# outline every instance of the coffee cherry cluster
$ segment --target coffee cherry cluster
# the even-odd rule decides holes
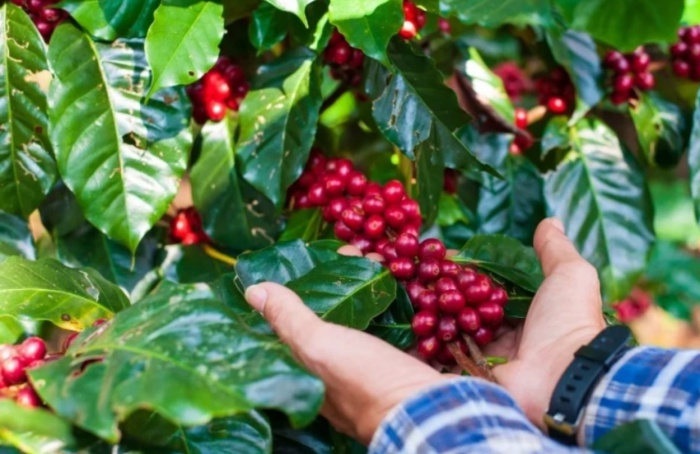
[[[488,277],[469,267],[463,267],[447,259],[445,245],[437,239],[418,240],[422,219],[418,203],[407,195],[404,185],[394,179],[382,186],[370,181],[346,159],[328,159],[314,149],[302,175],[290,189],[288,202],[292,208],[322,208],[324,221],[332,224],[336,236],[360,249],[364,253],[378,253],[395,278],[405,285],[411,300],[417,311],[412,324],[413,330],[419,339],[418,351],[426,359],[449,365],[455,360],[447,348],[447,343],[456,342],[467,351],[461,335],[469,335],[480,345],[488,345],[504,317],[504,306],[508,300],[508,293]]]
[[[549,111],[554,114],[563,114],[573,109],[575,105],[575,88],[568,74],[564,68],[560,67],[555,67],[549,74],[538,77],[535,81],[535,89],[538,94],[539,100],[539,104],[546,106]]]
[[[60,1],[58,0],[12,0],[13,3],[23,8],[28,14],[36,26],[38,30],[46,42],[49,42],[51,36],[58,25],[68,17],[68,13],[64,10],[51,7]]]
[[[172,220],[170,226],[170,238],[173,243],[179,243],[188,246],[197,244],[210,242],[209,238],[203,230],[201,219],[199,214],[194,207],[190,207],[178,211]]]
[[[342,34],[335,29],[328,45],[324,52],[324,60],[331,68],[331,77],[336,80],[342,81],[347,84],[354,87],[359,85],[362,80],[362,70],[364,63],[364,54],[361,50],[351,47]]]
[[[611,88],[610,99],[612,103],[617,105],[622,104],[632,99],[636,98],[635,88],[642,91],[652,90],[655,84],[655,79],[653,75],[649,70],[651,58],[643,47],[639,47],[632,54],[623,54],[618,51],[611,51],[607,52],[604,58],[604,66],[610,73],[609,84]]]
[[[209,71],[198,81],[187,87],[187,92],[193,105],[193,118],[198,124],[203,124],[208,120],[216,122],[223,120],[228,109],[238,111],[242,101],[250,89],[243,68],[235,64],[226,57],[220,57],[214,67]]]
[[[493,71],[503,82],[506,93],[513,102],[518,102],[523,94],[525,92],[531,89],[531,83],[523,71],[519,67],[517,64],[511,61],[507,61],[500,64],[493,69]]]
[[[398,35],[402,38],[408,40],[415,38],[418,33],[425,27],[426,21],[426,13],[409,0],[404,0],[403,4],[404,18],[404,23]]]
[[[44,365],[47,355],[47,346],[41,338],[32,337],[17,345],[0,345],[0,398],[11,398],[19,405],[30,408],[42,407],[42,401],[28,380],[27,370]]]
[[[678,77],[685,78],[689,78],[696,82],[700,82],[700,25],[682,28],[678,31],[679,41],[670,47],[670,52],[672,56],[672,67],[674,72]]]

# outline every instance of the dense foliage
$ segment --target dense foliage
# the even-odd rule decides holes
[[[362,452],[363,448],[333,430],[319,415],[324,385],[302,368],[243,298],[244,287],[267,279],[290,286],[323,319],[369,332],[402,349],[415,348],[441,370],[476,354],[503,322],[523,319],[543,277],[531,246],[536,225],[547,216],[557,216],[582,254],[599,270],[607,310],[629,320],[638,306],[619,304],[655,296],[657,303],[678,317],[688,318],[700,297],[699,260],[692,251],[700,238],[700,214],[700,2],[695,0],[276,0],[13,0],[0,3],[0,318],[0,408],[0,450],[30,452]],[[382,262],[340,255],[335,251],[347,241]]]

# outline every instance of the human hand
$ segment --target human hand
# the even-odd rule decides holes
[[[370,442],[375,431],[391,409],[419,391],[451,378],[440,374],[429,366],[415,358],[368,334],[322,321],[289,289],[273,283],[262,283],[248,288],[245,296],[249,303],[263,315],[283,342],[287,344],[298,361],[323,381],[326,387],[325,399],[321,412],[336,429],[366,444]],[[362,255],[353,248],[338,251],[347,255]]]
[[[484,350],[487,355],[508,357],[509,362],[493,369],[498,382],[508,390],[534,424],[544,429],[543,417],[557,382],[573,359],[573,355],[578,348],[588,343],[605,327],[597,273],[594,267],[582,258],[565,234],[561,222],[555,219],[547,219],[540,224],[535,234],[534,247],[542,264],[545,279],[534,299],[524,323],[502,330],[496,340]]]

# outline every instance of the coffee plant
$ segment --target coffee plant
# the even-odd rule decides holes
[[[700,4],[696,0],[223,0],[8,0],[0,3],[0,363],[0,452],[152,452],[177,453],[362,452],[364,448],[337,432],[318,415],[323,399],[323,383],[303,369],[242,296],[247,286],[268,280],[289,286],[324,320],[368,332],[442,370],[489,377],[489,366],[502,360],[482,353],[503,325],[522,321],[543,277],[531,244],[537,224],[547,216],[557,216],[581,253],[598,269],[609,318],[629,322],[651,304],[651,299],[676,317],[689,319],[700,296],[700,262],[694,251],[700,237],[696,214],[700,212]],[[345,244],[355,245],[366,257],[339,254]]]

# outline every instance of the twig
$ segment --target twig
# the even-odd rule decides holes
[[[474,361],[477,367],[487,376],[489,380],[495,382],[495,378],[489,365],[487,360],[482,353],[480,349],[474,340],[468,335],[463,335],[464,339],[466,343],[471,357]]]
[[[492,375],[488,375],[469,358],[462,350],[458,342],[453,342],[446,345],[460,367],[470,375],[476,377],[491,381],[495,381]]]
[[[211,246],[207,244],[203,244],[202,248],[206,254],[214,259],[227,264],[234,267],[237,263],[237,259],[221,252]]]

